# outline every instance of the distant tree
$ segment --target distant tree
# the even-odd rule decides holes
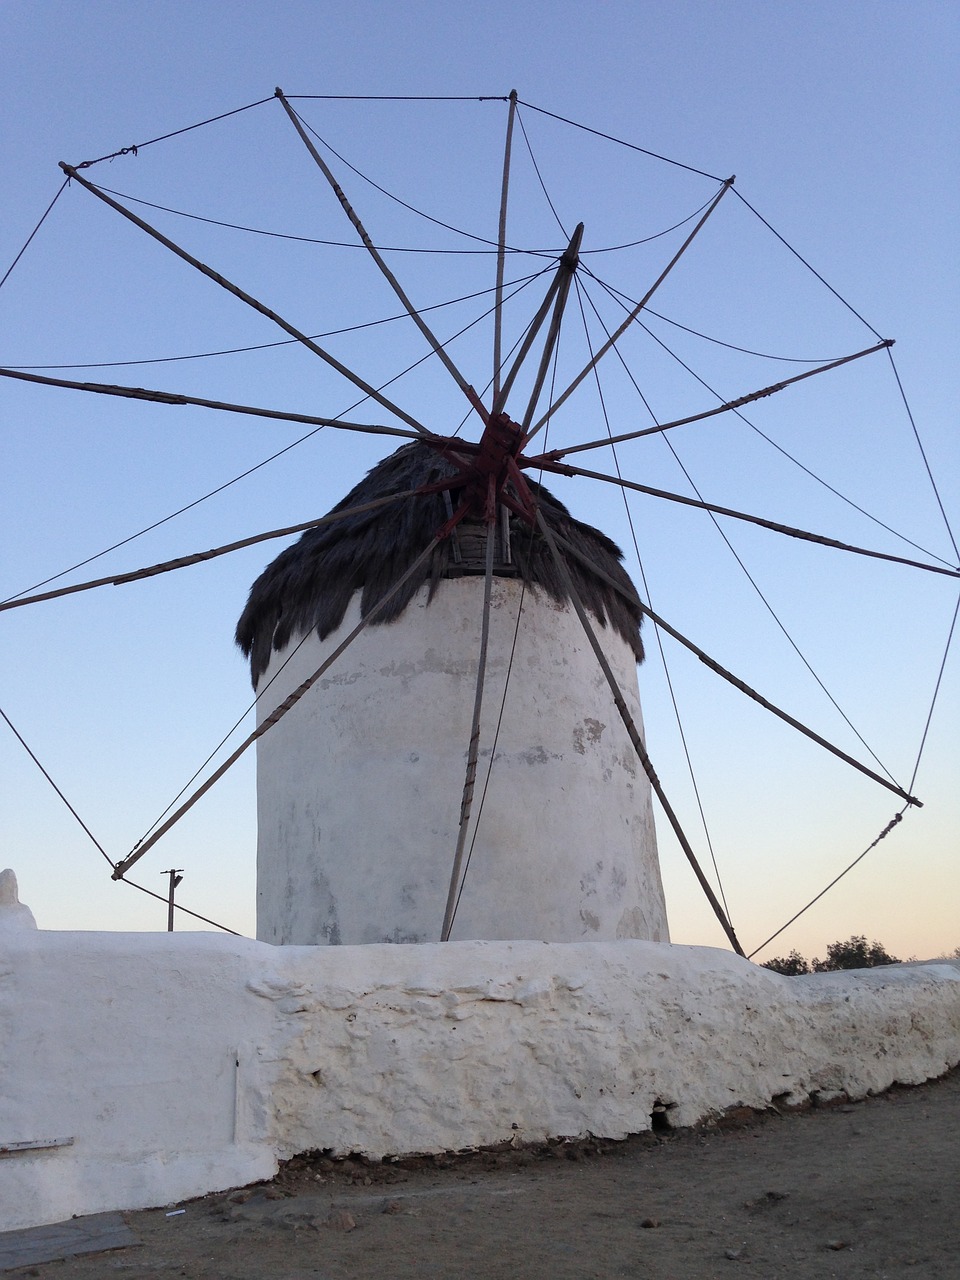
[[[855,935],[845,941],[838,941],[828,946],[826,959],[822,960],[815,958],[812,962],[813,972],[824,972],[875,967],[901,963],[899,959],[888,954],[883,945],[875,941],[868,944],[866,937],[862,935]]]
[[[788,976],[795,976],[811,973],[809,962],[794,949],[785,957],[776,957],[765,962],[762,966],[780,974]]]

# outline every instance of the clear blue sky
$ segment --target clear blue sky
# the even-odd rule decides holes
[[[351,4],[5,3],[0,9],[3,195],[0,210],[1,275],[61,185],[57,162],[93,159],[285,90],[290,94],[504,95],[515,86],[522,99],[735,183],[737,189],[894,348],[898,369],[948,512],[958,519],[957,9],[947,3],[461,3]],[[250,583],[280,543],[177,574],[2,615],[0,703],[112,858],[123,857],[249,705],[249,682],[231,635]],[[303,434],[282,425],[13,384],[0,386],[4,452],[2,595],[18,592],[193,502]],[[731,912],[749,951],[870,843],[897,809],[896,799],[797,741],[668,645],[667,652]],[[16,367],[155,359],[268,342],[284,335],[152,244],[74,185],[63,195],[0,293],[0,363]],[[956,582],[724,525],[734,545],[808,660],[884,764],[909,782],[956,598]],[[771,950],[822,954],[830,940],[864,932],[900,955],[930,955],[957,946],[960,682],[955,654],[947,668],[914,790],[926,802]],[[100,184],[180,210],[304,236],[350,240],[350,230],[275,102],[91,169]],[[678,323],[761,353],[826,360],[873,344],[873,334],[803,269],[738,199],[730,194],[653,306]],[[952,555],[886,356],[881,353],[750,408],[749,420],[873,515],[945,559]],[[630,503],[654,607],[746,680],[857,756],[865,752],[809,677],[706,519],[638,498]],[[482,236],[494,236],[505,106],[498,102],[421,106],[300,103],[306,119],[351,162],[411,203]],[[0,728],[3,851],[42,927],[162,928],[163,907],[109,880],[109,869],[3,724]],[[390,444],[326,432],[208,502],[74,575],[76,579],[129,569],[323,513]],[[529,109],[522,118],[564,227],[583,219],[587,249],[661,232],[708,200],[716,183],[560,127]],[[159,226],[311,333],[396,312],[362,253],[258,238],[152,212]],[[706,498],[899,554],[904,545],[832,498],[734,419],[674,432],[674,445]],[[134,877],[162,893],[165,867],[184,868],[182,902],[243,932],[253,932],[255,807],[252,754],[138,867]],[[343,412],[356,397],[306,352],[279,350],[74,375],[321,414]],[[641,682],[651,755],[707,862],[652,634]],[[659,323],[655,331],[726,399],[806,368],[737,355]],[[624,346],[654,412],[663,420],[710,407],[716,401],[640,334]],[[396,255],[391,260],[420,306],[489,286],[490,257]],[[722,937],[678,852],[665,837],[661,854],[674,940],[722,946]],[[346,169],[342,182],[380,242],[462,247],[463,241],[401,212]],[[520,143],[510,237],[554,248],[562,239]],[[330,344],[377,382],[423,351],[406,327]],[[396,398],[442,432],[456,427],[462,407],[431,364],[397,385]],[[678,242],[676,235],[637,250],[587,259],[597,274],[637,297]],[[557,492],[626,547],[632,537],[616,493],[584,483]],[[620,452],[626,474],[672,490],[686,483],[665,447],[640,441]],[[605,434],[596,392],[588,384],[557,421],[551,445]],[[615,432],[646,424],[643,409],[611,357],[603,388]],[[490,374],[488,333],[452,348],[477,386]],[[444,337],[477,311],[436,312]],[[609,472],[608,450],[583,462]],[[382,421],[367,405],[353,417]]]

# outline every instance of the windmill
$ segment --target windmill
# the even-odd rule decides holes
[[[391,591],[400,591],[435,558],[437,540],[449,543],[448,560],[464,554],[466,526],[474,526],[474,544],[483,549],[483,598],[464,782],[452,805],[461,811],[440,935],[450,937],[469,857],[473,796],[480,757],[478,726],[483,705],[496,570],[523,553],[523,537],[534,538],[604,677],[607,720],[612,709],[732,944],[740,949],[727,914],[700,866],[650,759],[618,674],[604,669],[604,653],[580,577],[606,573],[605,590],[623,593],[623,583],[595,560],[585,567],[570,539],[552,526],[533,475],[589,478],[803,539],[840,547],[840,541],[690,496],[674,494],[620,475],[589,470],[570,458],[589,449],[613,447],[742,410],[812,377],[890,349],[885,339],[702,410],[634,429],[545,448],[546,431],[583,384],[592,382],[603,362],[619,357],[619,345],[733,189],[733,180],[710,179],[714,191],[681,231],[681,240],[638,297],[616,299],[623,317],[608,328],[573,374],[556,387],[555,358],[568,303],[582,263],[584,229],[579,225],[559,253],[549,253],[541,295],[512,352],[504,353],[503,319],[507,312],[508,197],[517,95],[507,97],[508,115],[493,296],[493,374],[488,396],[477,392],[425,315],[414,303],[344,193],[311,130],[288,97],[278,90],[275,96],[294,130],[335,194],[370,259],[401,303],[403,310],[463,401],[469,418],[480,425],[474,441],[424,420],[265,303],[162,233],[125,203],[85,177],[87,166],[63,166],[68,181],[82,187],[195,270],[274,323],[390,416],[389,424],[356,423],[342,415],[324,418],[181,394],[88,383],[7,369],[7,377],[171,404],[192,404],[218,410],[268,416],[331,429],[406,438],[430,452],[446,475],[412,484],[394,501],[449,503],[449,509],[434,529],[430,541],[368,607],[366,618],[375,627],[377,606],[389,612]],[[262,718],[256,732],[147,838],[112,866],[119,880],[209,789],[243,750],[283,720],[273,718],[282,703]],[[909,789],[812,733],[812,737],[896,796],[904,808],[916,803]],[[957,570],[923,560],[846,545],[842,549],[956,577]],[[636,596],[638,608],[704,662],[712,659]],[[364,515],[346,508],[309,524],[314,528]],[[747,689],[747,693],[800,730],[799,721]],[[210,557],[203,555],[143,570],[145,575]],[[714,660],[719,675],[743,689],[744,683]],[[18,606],[53,594],[41,591],[9,603]]]

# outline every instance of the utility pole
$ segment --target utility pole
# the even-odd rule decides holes
[[[168,908],[167,931],[173,932],[174,927],[174,900],[175,890],[183,878],[181,873],[182,869],[171,869],[161,873],[170,877],[168,895]]]

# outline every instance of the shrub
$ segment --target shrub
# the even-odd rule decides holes
[[[762,967],[787,976],[795,976],[812,973],[867,968],[902,963],[899,959],[888,954],[883,944],[876,941],[869,943],[864,935],[855,935],[845,941],[837,941],[828,946],[826,959],[822,960],[815,958],[809,963],[795,948],[786,957],[776,957],[763,963]],[[954,958],[960,959],[960,947],[953,954]]]
[[[883,945],[875,941],[868,944],[866,937],[862,935],[855,935],[845,941],[838,941],[828,946],[825,960],[813,959],[812,968],[814,972],[823,972],[867,968],[902,963],[899,959],[888,954]]]
[[[780,974],[788,976],[796,976],[811,973],[809,962],[794,949],[785,957],[776,957],[764,962],[762,966]]]

